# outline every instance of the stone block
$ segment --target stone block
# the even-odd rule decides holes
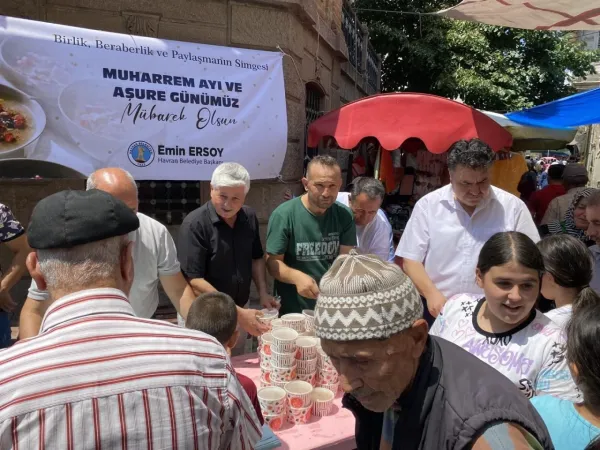
[[[287,11],[283,10],[257,6],[249,4],[233,4],[231,7],[231,44],[236,45],[256,47],[257,46],[274,48],[278,46],[285,47],[292,47],[294,37],[290,32],[291,27],[294,25],[290,15]]]
[[[284,55],[283,58],[283,70],[286,95],[289,99],[290,97],[299,102],[303,102],[305,89],[304,78],[301,73],[302,59],[299,58],[293,55],[288,56]],[[283,50],[287,53],[286,49]]]
[[[183,23],[165,20],[161,20],[159,24],[158,37],[162,39],[178,40],[180,41],[223,46],[227,44],[227,30],[225,26],[205,24]]]
[[[124,33],[126,32],[125,22],[120,14],[114,12],[97,10],[65,7],[50,5],[46,7],[46,20],[49,22],[58,23],[71,26],[96,29],[109,32]]]
[[[185,0],[172,0],[159,2],[151,0],[46,0],[47,5],[62,6],[103,11],[112,11],[118,13],[123,11],[146,14],[156,14],[166,18],[185,20],[185,21],[218,24],[225,26],[227,23],[227,7],[226,2],[215,1]],[[92,28],[98,28],[93,26],[93,21],[88,26]]]
[[[287,106],[288,139],[288,140],[298,141],[304,139],[306,118],[305,115],[305,108],[304,104],[290,98],[288,98],[286,102]]]
[[[38,20],[42,19],[39,15],[40,8],[39,10],[36,0],[3,0],[0,4],[0,15],[16,17],[33,20]]]
[[[304,154],[304,138],[299,142],[289,142],[287,148],[286,154],[281,172],[282,178],[287,181],[299,181],[303,174]]]

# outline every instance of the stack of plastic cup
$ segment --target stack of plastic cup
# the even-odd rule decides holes
[[[297,348],[296,355],[297,379],[310,383],[312,386],[316,386],[316,381],[317,365],[318,361],[317,356],[317,340],[311,337],[301,336],[296,341]]]
[[[331,362],[331,360],[319,346],[317,349],[318,386],[328,389],[333,392],[334,396],[337,395],[339,388],[339,376],[337,371]]]

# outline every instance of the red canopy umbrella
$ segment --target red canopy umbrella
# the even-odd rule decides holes
[[[432,95],[412,93],[392,93],[371,96],[352,102],[326,114],[309,125],[308,132],[308,147],[317,147],[322,138],[333,137],[340,148],[351,149],[357,146],[363,139],[371,137],[377,139],[381,148],[391,151],[397,149],[409,138],[419,138],[432,153],[443,153],[455,142],[462,139],[478,138],[487,143],[495,152],[510,147],[512,143],[512,137],[510,133],[486,115],[466,105],[444,98]]]

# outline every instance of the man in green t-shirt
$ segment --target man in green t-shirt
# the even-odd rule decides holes
[[[336,160],[329,156],[317,156],[308,164],[306,177],[302,179],[306,194],[283,203],[272,214],[269,220],[267,235],[267,267],[270,273],[275,279],[275,290],[282,300],[280,314],[300,312],[304,309],[313,309],[319,292],[318,283],[338,255],[348,253],[356,244],[356,234],[355,225],[351,211],[336,201],[342,182],[341,170]]]

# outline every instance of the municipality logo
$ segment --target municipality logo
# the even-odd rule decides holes
[[[148,143],[144,141],[136,141],[131,144],[128,149],[128,158],[132,164],[138,167],[146,167],[150,165],[154,160],[155,156],[155,152],[152,146]]]

